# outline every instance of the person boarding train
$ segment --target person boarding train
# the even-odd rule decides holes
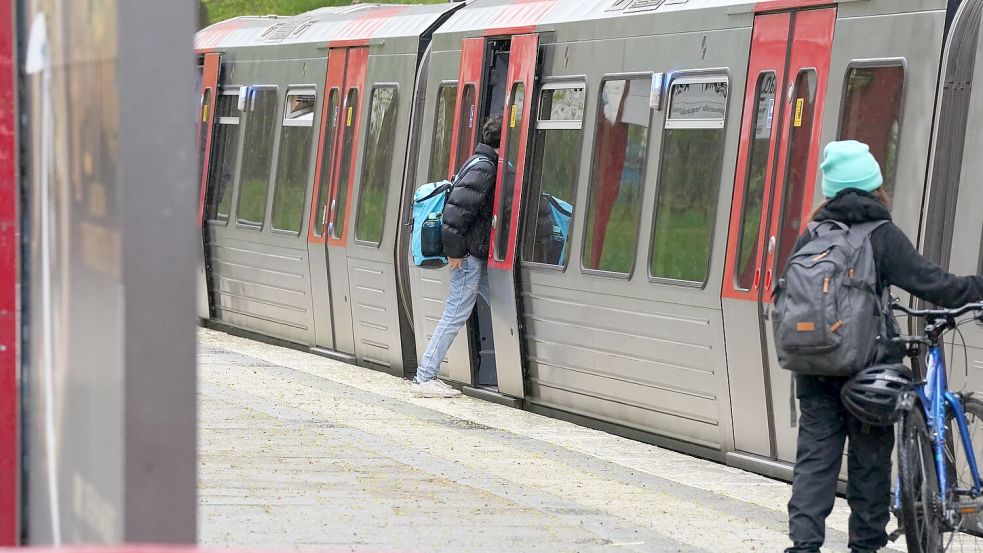
[[[487,260],[492,217],[493,201],[503,120],[501,115],[492,115],[482,126],[482,139],[471,158],[462,165],[462,174],[458,175],[444,208],[441,236],[450,271],[450,287],[443,314],[436,326],[411,385],[411,392],[418,397],[436,397],[443,398],[460,396],[460,392],[437,378],[440,365],[458,332],[465,325],[473,310],[479,294],[488,301]]]

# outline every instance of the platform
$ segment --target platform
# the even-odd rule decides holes
[[[473,552],[780,552],[787,546],[785,507],[791,488],[782,482],[580,426],[469,397],[448,400],[412,398],[406,380],[310,354],[203,329],[199,331],[199,537],[203,547],[298,548],[336,551]],[[830,520],[827,551],[846,551],[847,505],[840,499]]]

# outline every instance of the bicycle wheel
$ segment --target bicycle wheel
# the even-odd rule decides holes
[[[931,439],[923,413],[917,405],[912,410],[902,414],[900,422],[900,439],[898,446],[901,517],[909,553],[937,553],[942,551],[943,542],[942,537],[943,521],[940,507],[938,478],[933,460]]]
[[[954,492],[950,496],[950,501],[957,505],[969,506],[974,505],[983,506],[983,497],[973,498],[968,492],[972,487],[973,483],[966,450],[953,417],[949,416],[948,424],[951,447],[947,449],[948,456],[948,471]],[[958,508],[952,525],[956,532],[950,538],[951,545],[946,550],[961,551],[983,552],[983,514],[979,513],[958,514]],[[967,421],[967,428],[978,465],[983,461],[983,401],[968,394],[961,396]]]

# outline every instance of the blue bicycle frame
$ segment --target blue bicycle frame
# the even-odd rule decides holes
[[[942,344],[935,344],[930,347],[926,359],[926,373],[925,381],[914,388],[920,401],[932,438],[934,458],[940,489],[943,493],[941,499],[944,513],[948,506],[949,474],[946,467],[947,429],[946,425],[947,413],[951,410],[958,428],[972,479],[972,489],[966,490],[974,499],[981,494],[981,485],[977,462],[970,436],[964,408],[961,399],[949,390]]]

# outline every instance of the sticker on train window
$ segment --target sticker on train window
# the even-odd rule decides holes
[[[550,121],[561,122],[581,121],[583,117],[585,97],[585,88],[581,82],[575,85],[567,84],[548,84],[543,86],[539,101],[538,122]]]
[[[804,98],[800,98],[796,100],[796,104],[794,122],[794,127],[801,127],[803,118]]]
[[[347,108],[346,125],[346,127],[351,127],[352,123],[353,109],[352,105]]]
[[[728,91],[728,82],[719,80],[709,80],[705,78],[682,78],[674,81],[671,86],[669,110],[665,128],[722,128],[726,114]]]

